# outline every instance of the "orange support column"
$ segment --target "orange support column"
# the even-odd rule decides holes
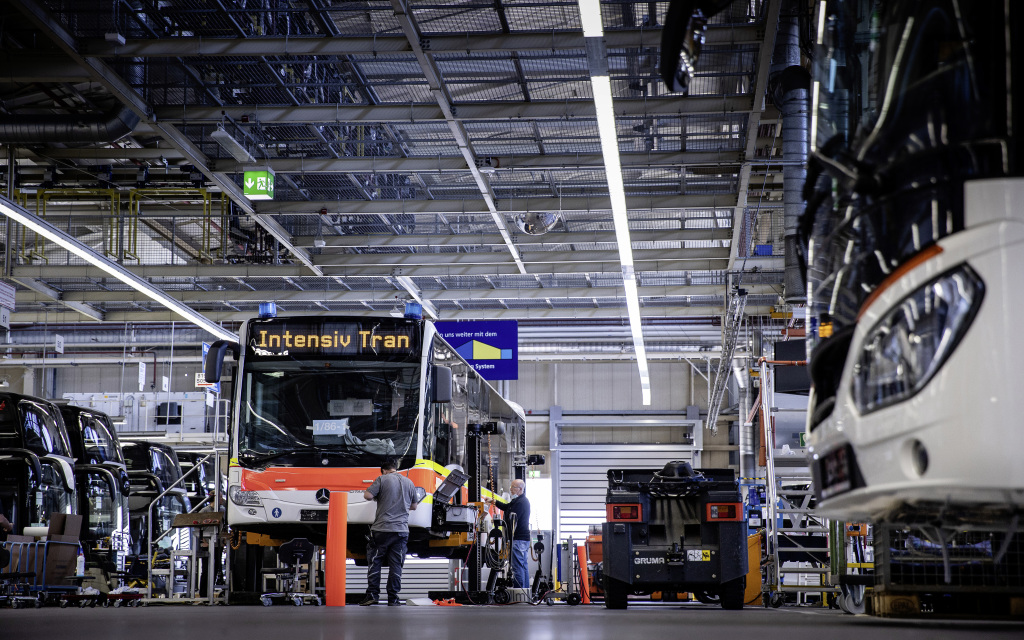
[[[580,570],[580,590],[583,604],[591,604],[590,596],[589,573],[587,563],[587,554],[585,545],[577,545],[577,553]]]
[[[327,542],[326,547],[325,590],[326,606],[345,606],[345,596],[347,545],[347,514],[348,494],[344,491],[336,491],[331,493],[328,511]]]

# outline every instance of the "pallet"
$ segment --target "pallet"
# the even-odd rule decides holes
[[[873,616],[889,618],[933,618],[1006,619],[1024,619],[1024,595],[955,592],[951,593],[931,592],[896,593],[892,592],[869,592],[866,596],[866,613]]]

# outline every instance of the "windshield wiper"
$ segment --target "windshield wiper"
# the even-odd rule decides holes
[[[254,466],[261,465],[272,460],[291,455],[298,454],[315,453],[319,450],[314,446],[302,447],[304,448],[291,449],[265,454],[251,454],[245,457],[247,462]]]
[[[305,446],[301,448],[291,449],[265,454],[252,454],[244,456],[246,463],[252,466],[263,466],[268,462],[290,455],[313,454],[319,454],[325,456],[337,456],[356,457],[362,455],[376,455],[384,458],[388,456],[370,450],[359,444],[342,445],[347,449],[337,449],[314,445]]]

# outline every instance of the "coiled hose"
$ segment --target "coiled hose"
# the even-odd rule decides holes
[[[511,533],[507,523],[504,519],[495,519],[493,523],[494,525],[489,534],[483,550],[484,560],[487,566],[493,570],[503,569],[507,566],[510,558],[511,538]]]

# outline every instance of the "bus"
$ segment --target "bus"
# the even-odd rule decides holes
[[[842,520],[887,523],[1011,522],[1024,504],[1024,434],[1016,404],[1016,363],[1024,360],[1024,342],[1017,338],[1024,299],[1024,166],[1021,151],[1022,103],[1015,94],[1024,84],[1024,57],[1013,39],[1023,35],[1024,4],[1007,0],[961,1],[830,0],[822,3],[812,31],[816,50],[811,89],[812,156],[807,183],[808,205],[800,226],[807,243],[809,369],[813,385],[808,413],[807,440],[819,512]]]
[[[244,532],[247,544],[270,546],[298,537],[325,544],[329,496],[342,492],[347,498],[349,556],[359,558],[365,555],[366,535],[375,515],[376,503],[364,499],[363,492],[379,474],[382,461],[397,458],[399,471],[423,490],[428,508],[433,493],[453,469],[469,471],[467,432],[479,425],[489,425],[479,445],[479,488],[483,495],[499,495],[509,489],[512,480],[525,474],[525,414],[519,406],[505,399],[436,332],[433,323],[416,318],[386,317],[269,317],[248,320],[238,345],[221,341],[212,344],[204,368],[208,381],[221,379],[221,364],[228,350],[236,354],[228,478],[227,520],[233,531]],[[432,508],[411,510],[409,552],[422,557],[454,557],[465,553],[465,545],[452,544],[448,532],[432,529]],[[467,500],[466,489],[456,499]]]
[[[75,463],[67,431],[59,409],[51,402],[41,398],[4,392],[0,394],[0,512],[14,525],[13,533],[20,535],[28,528],[48,527],[53,514],[78,514],[78,504],[74,468]]]

